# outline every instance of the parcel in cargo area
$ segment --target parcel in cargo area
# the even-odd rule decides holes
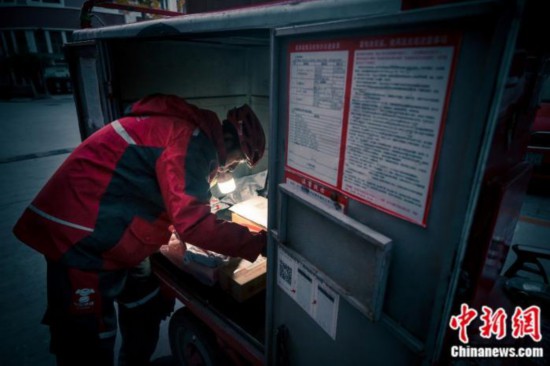
[[[236,300],[240,302],[244,301],[265,289],[266,283],[267,258],[260,255],[256,261],[251,262],[238,258],[231,258],[228,263],[223,266],[219,273],[219,280],[220,286]],[[232,221],[247,227],[252,231],[256,231],[265,230],[267,226],[267,206],[268,201],[265,197],[257,196],[236,204],[230,208]]]

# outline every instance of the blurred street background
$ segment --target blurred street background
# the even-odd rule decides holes
[[[49,332],[47,327],[40,324],[46,305],[46,290],[45,261],[42,255],[18,241],[12,234],[12,228],[19,216],[49,178],[80,141],[77,117],[72,95],[60,95],[39,99],[16,99],[0,102],[0,192],[0,328],[5,336],[0,344],[0,366],[55,366],[55,358],[49,354]],[[164,321],[157,351],[153,358],[165,356],[170,354],[167,336],[167,325]],[[117,339],[119,345],[120,334]]]

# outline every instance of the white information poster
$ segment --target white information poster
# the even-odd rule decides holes
[[[446,96],[453,55],[453,47],[420,47],[389,49],[360,49],[355,52],[346,150],[342,186],[344,191],[419,223],[423,223]]]
[[[324,330],[335,340],[336,334],[339,304],[340,296],[303,265],[289,256],[283,248],[279,247],[278,250],[277,282],[280,288],[289,296]]]
[[[318,283],[315,289],[314,302],[315,303],[313,316],[318,324],[335,340],[336,335],[337,323],[339,304],[339,296],[327,286],[324,284]]]
[[[314,276],[305,269],[298,266],[296,280],[296,302],[309,314],[313,313],[314,301],[314,292],[313,294],[314,286]]]
[[[285,251],[279,248],[278,253],[277,278],[277,282],[280,288],[284,290],[288,295],[294,299],[296,295],[296,280],[297,262],[285,253]]]
[[[287,166],[332,185],[336,185],[338,177],[344,109],[348,55],[348,51],[331,50],[333,51],[293,52],[290,56],[289,124],[287,159]],[[336,44],[327,43],[326,49],[336,48]]]
[[[309,184],[305,189],[312,190],[330,199],[344,195],[344,203],[350,198],[419,225],[426,226],[441,139],[443,132],[457,49],[460,41],[459,33],[426,34],[381,36],[326,41],[318,40],[292,43],[289,48],[289,106],[286,174],[292,180]]]

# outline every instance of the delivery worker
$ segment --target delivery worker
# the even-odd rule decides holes
[[[168,241],[172,233],[168,229],[171,225],[182,240],[208,250],[254,261],[266,246],[266,232],[252,233],[246,228],[236,224],[219,220],[209,211],[210,185],[218,171],[226,171],[245,161],[253,167],[264,154],[265,136],[259,120],[247,105],[231,110],[222,125],[214,112],[198,108],[175,96],[158,94],[141,99],[133,105],[129,116],[116,120],[94,133],[73,151],[24,212],[14,228],[15,235],[22,241],[43,254],[47,261],[48,307],[43,321],[50,326],[51,350],[56,356],[58,365],[80,366],[85,365],[103,366],[112,365],[117,324],[114,301],[118,302],[119,325],[122,336],[122,346],[119,365],[146,365],[157,344],[160,321],[172,311],[173,302],[164,301],[147,259]]]

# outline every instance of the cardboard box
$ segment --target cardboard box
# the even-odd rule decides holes
[[[265,289],[266,283],[267,258],[260,255],[254,263],[238,258],[233,258],[219,270],[219,283],[223,290],[230,294],[236,301],[241,302],[246,300]]]
[[[238,214],[232,211],[231,216],[231,221],[247,227],[250,231],[257,232],[261,231],[262,230],[267,230],[262,226],[251,220],[245,218]]]
[[[231,295],[236,301],[241,302],[245,301],[265,289],[266,283],[267,257],[259,256],[257,260],[252,263],[243,259],[237,258],[231,258],[227,264],[220,268],[219,277],[219,282],[222,289]],[[247,227],[252,231],[259,232],[257,231],[266,230],[267,220],[267,199],[263,197],[258,196],[237,204],[231,207],[231,221]]]

